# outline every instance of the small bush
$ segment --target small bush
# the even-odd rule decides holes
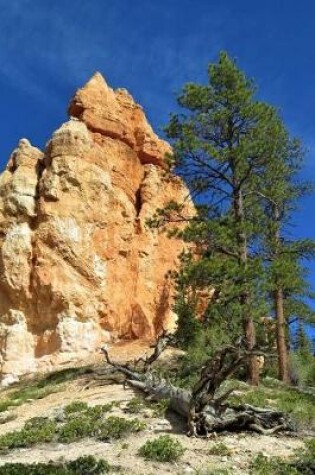
[[[56,422],[49,420],[43,420],[41,424],[27,422],[22,430],[8,433],[0,437],[0,451],[5,451],[11,449],[24,447],[28,447],[37,443],[44,443],[50,442],[54,440],[57,427]]]
[[[76,460],[64,463],[56,463],[50,462],[47,464],[42,463],[34,464],[8,463],[0,467],[0,475],[75,475],[102,475],[109,472],[111,467],[106,460],[97,460],[92,456],[84,456],[86,457],[81,457]]]
[[[231,456],[232,454],[231,450],[223,443],[218,443],[209,449],[209,455],[220,456]]]
[[[57,419],[53,420],[43,417],[36,417],[31,419],[26,422],[23,429],[6,434],[0,437],[0,452],[21,447],[29,447],[37,443],[56,441],[64,443],[71,443],[86,437],[96,437],[101,440],[119,439],[133,432],[138,432],[146,427],[145,423],[137,419],[130,420],[125,418],[115,417],[110,417],[104,418],[104,415],[112,408],[112,404],[101,405],[92,407],[88,407],[85,403],[79,405],[75,402],[68,406],[66,418],[64,423],[58,423]]]
[[[196,475],[228,475],[231,473],[226,469],[202,469],[198,471],[197,470]]]
[[[101,422],[98,418],[89,417],[88,415],[84,414],[78,414],[77,416],[70,419],[61,427],[58,430],[58,440],[64,443],[70,443],[83,438],[95,435]]]
[[[151,441],[147,441],[139,450],[138,454],[148,460],[163,462],[174,462],[178,460],[183,454],[185,450],[181,443],[167,435],[165,435]]]
[[[49,423],[49,418],[47,417],[41,417],[37,416],[28,420],[24,425],[24,429],[28,430],[35,429],[39,429],[47,424],[48,421]]]
[[[64,408],[64,409],[65,414],[68,414],[80,412],[88,410],[88,405],[86,402],[80,401],[73,401]]]
[[[306,475],[313,475],[315,472],[315,439],[313,438],[305,441],[305,449],[301,451],[297,451],[297,460],[291,464],[299,471],[297,472]]]
[[[137,397],[135,397],[128,402],[125,409],[125,412],[134,414],[139,413],[143,410],[144,406],[143,400]]]
[[[263,455],[264,454],[259,454],[254,460],[251,465],[251,473],[254,475],[298,475],[301,473],[296,468],[291,465],[280,459],[275,457],[269,458]]]
[[[106,440],[119,439],[128,435],[134,432],[138,432],[146,428],[146,424],[138,419],[131,419],[131,420],[115,416],[111,416],[104,421],[99,428],[97,438],[101,440]]]
[[[85,456],[73,461],[67,463],[67,468],[74,474],[83,475],[94,475],[103,474],[109,472],[111,467],[108,462],[102,459],[97,461],[93,456]]]
[[[163,400],[156,402],[152,404],[153,414],[156,417],[165,417],[165,415],[169,407],[170,402],[169,399],[163,399]]]
[[[299,387],[311,386],[315,386],[315,361],[314,357],[311,352],[298,351],[296,352],[291,352],[290,355],[291,370],[295,377],[296,382]]]
[[[101,431],[102,425],[104,424],[103,419],[104,414],[111,410],[113,404],[99,405],[89,408],[85,403],[79,404],[76,403],[71,405],[70,410],[68,405],[68,410],[66,416],[66,423],[58,429],[58,440],[64,443],[70,443],[85,437],[90,437],[97,436]],[[73,412],[78,408],[80,412]]]

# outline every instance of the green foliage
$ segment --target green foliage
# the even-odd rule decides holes
[[[220,456],[231,456],[232,454],[231,450],[223,443],[218,443],[209,449],[209,455]]]
[[[57,425],[56,422],[42,418],[41,423],[37,420],[33,423],[30,421],[26,423],[23,429],[18,431],[10,432],[1,436],[0,439],[0,451],[6,451],[12,449],[32,446],[37,443],[45,443],[53,441],[55,437],[57,429]]]
[[[201,322],[196,319],[196,309],[184,299],[180,299],[178,294],[177,300],[174,306],[174,310],[178,316],[178,324],[176,334],[176,338],[180,347],[186,349],[192,346],[196,346],[202,332],[202,326]]]
[[[289,465],[281,459],[277,458],[271,458],[267,457],[260,453],[254,460],[251,466],[251,473],[254,475],[298,475],[301,473],[297,469]]]
[[[191,345],[195,346],[203,326],[221,325],[226,335],[232,338],[243,333],[244,323],[251,320],[256,321],[270,311],[266,297],[266,280],[263,257],[259,251],[260,223],[263,210],[255,194],[257,187],[257,178],[268,165],[268,158],[274,153],[277,142],[285,148],[287,136],[277,111],[272,107],[255,99],[255,87],[229,56],[222,52],[217,63],[209,65],[209,81],[207,85],[186,84],[178,101],[187,113],[173,116],[166,131],[174,146],[174,164],[187,183],[193,195],[198,195],[198,214],[180,234],[186,241],[194,244],[196,251],[194,255],[188,252],[182,256],[182,267],[177,276],[176,310],[179,316],[178,337],[183,347],[189,346],[188,335],[192,338]],[[203,325],[194,321],[200,301],[209,300],[202,316]],[[215,287],[215,295],[210,294]],[[173,207],[173,214],[178,211]]]
[[[74,401],[72,402],[64,408],[65,415],[66,414],[76,413],[78,412],[87,411],[88,409],[88,405],[86,402],[80,401]]]
[[[53,385],[43,386],[38,382],[27,386],[25,386],[11,393],[9,397],[1,401],[0,402],[0,412],[6,411],[9,407],[14,406],[18,406],[22,405],[30,400],[42,399],[51,394],[60,390],[60,387]]]
[[[101,440],[106,440],[117,439],[145,429],[145,424],[138,419],[129,419],[117,417],[104,417],[112,409],[113,404],[101,405],[90,407],[85,403],[79,401],[75,401],[65,407],[65,422],[61,423],[56,419],[54,420],[44,417],[36,417],[28,420],[25,424],[22,430],[11,432],[4,435],[0,436],[0,452],[21,447],[29,447],[35,444],[40,443],[56,441],[64,443],[71,443],[86,437],[95,437]]]
[[[305,450],[298,450],[295,457],[285,461],[277,457],[267,457],[260,453],[253,461],[251,465],[251,473],[254,475],[267,475],[271,474],[276,475],[313,475],[315,472],[315,439],[305,440]]]
[[[130,413],[135,413],[133,414],[139,413],[142,411],[145,406],[142,398],[136,397],[134,398],[132,398],[126,405],[125,412]]]
[[[215,323],[210,326],[206,325],[202,327],[202,331],[198,335],[193,343],[189,345],[189,339],[187,338],[188,347],[186,352],[179,360],[178,366],[174,372],[168,375],[171,379],[173,383],[181,387],[188,388],[192,387],[199,377],[200,371],[206,361],[213,355],[217,348],[226,344],[230,343],[231,335],[225,329],[223,324]]]
[[[290,359],[292,371],[295,381],[299,387],[311,386],[315,386],[315,358],[310,352],[300,351],[290,353]]]
[[[313,438],[305,441],[305,446],[304,450],[300,451],[297,452],[298,459],[295,465],[300,471],[304,470],[305,471],[301,473],[304,473],[308,475],[310,475],[315,472],[315,438]]]
[[[268,387],[261,385],[259,388],[252,388],[245,390],[243,389],[240,394],[231,396],[230,400],[236,403],[247,404],[263,407],[269,406],[274,409],[278,409],[289,415],[296,426],[301,429],[305,428],[310,429],[315,429],[315,395],[302,393],[298,390],[281,385],[277,387]]]
[[[58,463],[50,462],[46,464],[42,463],[33,464],[11,463],[7,463],[0,467],[0,475],[78,475],[102,475],[109,472],[111,468],[107,461],[103,460],[97,460],[92,456],[84,456],[86,457],[81,457],[73,461],[62,463]]]
[[[226,469],[213,469],[211,468],[207,469],[207,468],[205,469],[197,470],[196,475],[228,475],[231,473]]]
[[[99,417],[84,413],[79,413],[73,417],[68,420],[63,426],[59,428],[58,433],[58,440],[64,443],[70,443],[83,438],[91,436],[95,436],[98,430],[101,423]]]
[[[85,402],[75,401],[65,407],[66,422],[62,426],[58,428],[58,440],[65,443],[69,443],[87,437],[97,436],[105,423],[103,420],[103,416],[109,411],[110,411],[113,405],[111,403],[104,405],[100,405],[89,407]]]
[[[119,439],[128,435],[131,433],[142,431],[146,428],[146,424],[138,419],[127,419],[115,416],[109,417],[100,425],[97,436],[98,439],[108,441],[108,440]]]
[[[157,402],[153,402],[150,407],[153,409],[153,415],[156,417],[165,417],[165,415],[169,407],[169,401],[168,399],[164,399]]]
[[[156,461],[161,462],[174,462],[178,460],[183,454],[185,450],[181,443],[167,435],[161,436],[156,439],[151,441],[147,441],[139,450],[138,454],[148,460]]]
[[[19,383],[19,388],[12,391],[6,399],[0,400],[0,412],[6,411],[11,406],[18,406],[22,405],[30,400],[42,399],[53,393],[60,391],[62,388],[62,383],[75,379],[90,371],[90,367],[85,367],[81,368],[69,368],[50,373],[41,378],[30,381]]]
[[[208,66],[208,83],[204,85],[190,83],[185,85],[177,101],[184,112],[173,115],[166,129],[173,146],[171,165],[183,177],[196,201],[197,213],[194,217],[186,216],[184,203],[171,202],[162,210],[157,210],[157,226],[166,222],[187,221],[187,227],[171,231],[192,245],[181,257],[182,267],[175,277],[176,287],[175,311],[178,315],[177,339],[183,349],[195,348],[203,342],[200,336],[206,328],[221,327],[224,334],[230,336],[230,341],[243,334],[249,347],[255,344],[254,332],[262,318],[270,314],[281,320],[280,306],[284,312],[287,322],[293,318],[315,318],[306,298],[310,296],[302,260],[315,258],[315,242],[309,239],[293,241],[287,234],[288,224],[300,198],[314,191],[314,187],[298,182],[297,178],[303,164],[304,151],[298,139],[290,137],[277,109],[256,99],[256,88],[227,53],[221,52],[217,62]],[[276,291],[282,291],[284,302],[276,301]],[[262,330],[257,338],[258,344],[266,342]],[[279,351],[286,352],[286,344]],[[202,316],[197,322],[196,315]]]

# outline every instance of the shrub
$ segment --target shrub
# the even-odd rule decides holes
[[[143,400],[137,397],[135,397],[128,402],[125,409],[125,412],[130,413],[139,413],[144,407],[144,405]]]
[[[254,460],[251,465],[251,473],[254,475],[298,475],[301,473],[296,468],[292,466],[280,459],[275,457],[269,458],[263,455],[264,454],[259,454]]]
[[[139,450],[138,454],[148,460],[163,462],[174,462],[178,460],[183,454],[185,450],[181,443],[167,435],[161,436],[156,439],[151,441],[147,441]]]
[[[218,443],[209,449],[209,455],[222,456],[231,456],[232,454],[231,450],[223,443]]]
[[[105,423],[102,416],[112,408],[112,404],[100,405],[92,407],[88,407],[86,403],[78,404],[73,402],[68,409],[66,416],[66,423],[58,429],[58,440],[65,443],[70,443],[85,437],[95,436],[101,432],[101,428]],[[80,411],[74,412],[76,408]]]
[[[43,418],[41,424],[37,421],[32,423],[31,420],[27,422],[22,430],[8,433],[0,437],[0,451],[11,449],[24,447],[28,447],[37,443],[50,442],[55,439],[55,434],[57,429],[57,425],[55,421],[47,420]]]
[[[6,434],[0,437],[0,451],[4,451],[20,447],[29,447],[37,443],[41,443],[55,441],[59,441],[63,443],[70,443],[86,437],[96,437],[101,440],[119,439],[133,432],[138,432],[146,427],[145,423],[137,419],[130,420],[125,418],[115,417],[109,417],[104,419],[103,415],[113,406],[109,404],[92,407],[85,410],[80,404],[81,412],[72,412],[75,406],[68,412],[65,423],[59,425],[57,420],[53,420],[43,417],[36,417],[31,419],[26,422],[23,429]]]
[[[98,435],[97,434],[98,439],[103,440],[119,439],[128,435],[134,432],[138,432],[145,429],[146,424],[138,419],[131,419],[131,420],[115,416],[111,416],[104,421],[99,428]]]
[[[202,469],[197,471],[196,474],[197,475],[229,475],[230,472],[226,469],[214,469],[208,468],[210,469]]]
[[[164,399],[157,402],[152,403],[153,415],[156,417],[165,417],[165,415],[169,407],[170,402],[169,399]]]
[[[0,475],[75,475],[102,475],[109,472],[111,467],[106,460],[97,460],[92,456],[84,456],[86,457],[81,457],[76,460],[64,463],[56,463],[50,462],[47,464],[42,463],[34,464],[8,463],[0,467]]]
[[[73,461],[68,462],[67,466],[71,473],[81,475],[94,475],[103,474],[109,472],[111,467],[108,462],[102,459],[97,461],[93,456],[85,456]]]
[[[101,422],[98,418],[89,417],[88,415],[83,413],[76,416],[68,420],[63,426],[58,429],[58,440],[64,443],[70,443],[85,437],[94,436]]]
[[[86,402],[80,401],[73,401],[64,408],[64,409],[65,414],[68,414],[80,412],[88,410],[88,405]]]
[[[293,461],[293,466],[299,471],[297,472],[306,475],[313,475],[315,472],[315,439],[313,438],[305,441],[305,450],[297,452],[298,459],[294,463]]]
[[[308,352],[298,351],[296,352],[291,352],[290,356],[291,370],[295,377],[296,382],[300,387],[311,386],[315,386],[315,359],[311,352],[307,353]]]

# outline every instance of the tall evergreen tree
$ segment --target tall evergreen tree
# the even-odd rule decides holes
[[[264,313],[260,289],[261,259],[254,252],[258,224],[253,218],[256,212],[254,208],[255,201],[250,192],[256,184],[256,175],[262,172],[269,157],[273,152],[274,145],[270,139],[278,122],[278,118],[274,108],[255,99],[255,87],[237,67],[234,61],[225,53],[221,53],[218,63],[209,66],[209,85],[189,84],[185,86],[178,102],[188,113],[173,116],[167,129],[168,137],[173,140],[174,150],[174,165],[187,182],[193,194],[199,197],[199,217],[186,231],[186,239],[197,242],[202,259],[193,265],[195,277],[201,282],[216,286],[219,297],[215,305],[209,306],[209,313],[213,314],[218,309],[227,314],[232,310],[230,318],[241,322],[248,348],[252,349],[256,345],[255,326],[255,317]],[[253,384],[257,384],[259,376],[256,358],[252,357],[249,366],[249,378]]]
[[[178,99],[179,104],[186,112],[172,116],[166,131],[172,142],[174,153],[170,162],[186,181],[197,204],[198,213],[182,233],[186,240],[194,244],[194,253],[185,255],[183,267],[177,278],[179,292],[177,300],[187,319],[192,313],[186,309],[192,304],[196,308],[196,299],[191,297],[198,295],[198,291],[209,289],[209,302],[204,313],[204,320],[210,324],[219,320],[229,334],[242,333],[249,349],[254,348],[256,343],[255,321],[271,312],[265,294],[271,286],[271,274],[276,275],[266,264],[265,250],[268,234],[268,252],[274,252],[282,243],[281,229],[270,223],[278,221],[276,208],[268,205],[276,202],[276,198],[267,187],[263,188],[263,180],[272,176],[272,167],[278,158],[282,163],[294,150],[275,108],[256,99],[254,85],[225,53],[221,53],[218,62],[209,66],[209,81],[208,85],[187,84]],[[253,384],[258,384],[259,374],[257,359],[252,356],[248,369],[248,377]],[[273,286],[275,301],[279,303],[283,286],[279,284]],[[173,203],[165,213],[180,215],[180,204]],[[285,175],[280,178],[284,185],[283,194],[287,192]],[[272,269],[277,269],[279,260],[273,259]],[[262,200],[263,194],[269,192],[268,200]],[[211,288],[216,290],[211,298]]]
[[[304,278],[305,270],[302,264],[303,259],[315,258],[315,241],[308,239],[291,239],[289,226],[292,222],[293,214],[296,210],[299,199],[313,190],[312,184],[300,182],[297,178],[303,163],[303,151],[298,139],[291,140],[280,119],[273,139],[275,143],[274,154],[270,156],[264,171],[258,179],[256,196],[264,201],[263,234],[264,241],[263,245],[267,264],[269,290],[273,306],[276,323],[276,339],[278,358],[279,379],[290,384],[289,359],[288,355],[289,341],[289,326],[290,318],[310,318],[314,313],[307,304],[305,298],[311,296],[306,279]]]

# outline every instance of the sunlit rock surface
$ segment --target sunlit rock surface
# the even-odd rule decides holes
[[[172,200],[185,200],[188,214],[194,211],[187,189],[177,176],[165,177],[165,154],[170,152],[169,145],[158,138],[148,123],[142,109],[125,90],[112,90],[98,72],[72,99],[69,108],[70,120],[55,131],[43,152],[34,147],[25,139],[21,140],[0,177],[0,360],[2,377],[5,381],[12,376],[43,370],[84,358],[104,342],[128,338],[151,339],[163,328],[173,327],[175,317],[172,311],[172,288],[166,273],[176,267],[178,255],[184,246],[182,242],[146,225],[156,210]]]

